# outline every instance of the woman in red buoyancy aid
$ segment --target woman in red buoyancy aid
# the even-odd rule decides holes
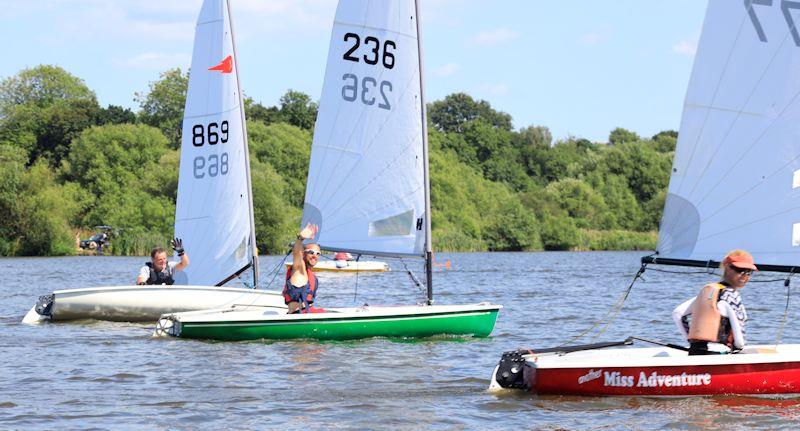
[[[690,343],[689,355],[699,355],[737,352],[745,346],[745,324],[747,314],[739,292],[749,280],[752,272],[758,270],[751,255],[743,250],[733,250],[725,256],[720,266],[723,272],[723,280],[705,285],[697,296],[676,307],[672,314],[677,327]]]
[[[315,299],[318,289],[318,281],[314,274],[312,269],[318,261],[320,254],[320,246],[314,243],[303,244],[304,240],[313,239],[318,230],[317,226],[309,223],[298,234],[292,250],[293,263],[291,267],[287,269],[286,282],[282,293],[290,314],[300,312],[306,313],[324,311],[320,309],[313,309],[311,305]]]

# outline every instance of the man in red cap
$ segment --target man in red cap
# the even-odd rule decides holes
[[[720,265],[723,275],[721,281],[705,285],[696,297],[692,298],[675,308],[672,315],[677,326],[690,343],[689,355],[729,353],[741,350],[745,344],[745,323],[747,316],[739,291],[748,282],[753,271],[757,271],[752,255],[743,250],[733,250],[726,255]]]

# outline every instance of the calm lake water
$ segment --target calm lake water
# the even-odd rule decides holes
[[[419,341],[376,339],[346,342],[214,342],[151,338],[153,324],[127,324],[90,321],[29,326],[19,322],[39,296],[57,289],[132,283],[144,258],[102,257],[28,258],[0,260],[0,429],[484,429],[796,429],[800,413],[800,399],[733,397],[659,399],[635,397],[612,398],[538,397],[523,393],[492,395],[486,391],[491,371],[504,351],[524,347],[548,347],[565,343],[603,317],[622,295],[639,267],[640,252],[586,252],[582,253],[499,253],[437,254],[438,262],[451,261],[451,269],[438,269],[433,278],[438,304],[490,301],[504,305],[492,336],[484,339],[431,339]],[[644,281],[637,282],[614,324],[596,339],[586,336],[576,343],[621,340],[631,335],[680,343],[670,316],[672,308],[697,292],[701,285],[717,277],[700,273],[678,275],[647,270]],[[317,305],[406,304],[422,301],[424,293],[411,282],[400,261],[389,260],[393,272],[375,275],[322,275]],[[781,282],[750,283],[742,293],[750,316],[746,332],[751,343],[774,343],[784,317],[786,290]],[[791,296],[782,342],[799,343],[797,315],[800,295]],[[282,257],[261,257],[265,274],[279,263]],[[422,278],[419,262],[408,264]],[[761,280],[782,275],[761,274],[754,279]],[[689,272],[693,269],[660,267],[667,270]]]

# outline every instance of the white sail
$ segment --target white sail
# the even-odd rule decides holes
[[[189,267],[178,273],[177,284],[214,285],[221,282],[253,261],[254,249],[251,219],[252,210],[249,181],[249,163],[235,55],[228,5],[225,0],[205,0],[197,24],[182,131],[181,156],[175,226],[175,235],[182,239],[191,261]]]
[[[310,222],[319,225],[318,243],[325,249],[389,255],[422,255],[425,242],[425,191],[424,171],[427,161],[423,149],[421,83],[415,2],[407,0],[350,0],[339,2],[332,34],[322,96],[315,130],[304,207],[303,224]]]
[[[800,98],[800,35],[795,27],[800,21],[800,6],[797,2],[752,0],[739,1],[710,0],[684,107],[672,174],[658,241],[659,257],[696,260],[719,260],[731,249],[744,248],[753,254],[757,263],[777,265],[800,265]]]

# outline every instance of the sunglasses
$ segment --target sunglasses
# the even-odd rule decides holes
[[[751,275],[753,271],[751,269],[739,268],[732,265],[727,266],[732,270],[738,274],[747,276]]]
[[[317,256],[321,255],[321,252],[311,249],[307,250],[305,250],[305,253],[313,256]]]

